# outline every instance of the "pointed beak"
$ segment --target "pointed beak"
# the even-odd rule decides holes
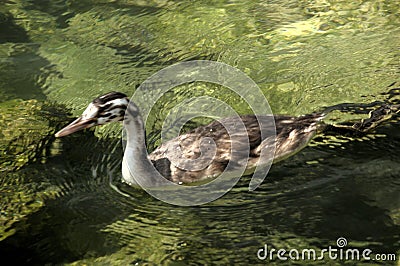
[[[62,129],[55,134],[55,137],[61,137],[72,134],[72,133],[91,127],[95,125],[95,120],[93,119],[85,119],[81,117],[80,117],[73,121],[73,122]]]

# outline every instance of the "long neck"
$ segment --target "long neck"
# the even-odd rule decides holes
[[[137,107],[133,102],[129,102],[126,112],[124,123],[124,127],[126,131],[126,136],[127,140],[123,159],[122,170],[123,177],[126,182],[131,185],[138,185],[137,179],[141,179],[140,183],[144,182],[146,186],[156,186],[160,181],[160,179],[156,177],[160,174],[155,169],[151,161],[149,160],[146,147],[146,141],[144,123]]]

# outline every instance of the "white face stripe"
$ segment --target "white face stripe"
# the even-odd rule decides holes
[[[92,103],[91,102],[82,114],[82,118],[86,119],[93,118],[97,115],[98,107],[96,106]]]
[[[128,102],[129,102],[127,98],[118,98],[116,99],[115,99],[111,101],[109,101],[101,105],[99,105],[99,107],[103,107],[108,105],[113,106],[123,105],[127,106]]]

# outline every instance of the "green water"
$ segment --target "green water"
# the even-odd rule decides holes
[[[82,111],[93,98],[114,89],[132,95],[138,85],[160,69],[181,61],[199,59],[223,62],[238,68],[247,74],[260,86],[274,113],[300,115],[332,105],[347,102],[367,103],[386,100],[389,89],[400,87],[400,5],[398,1],[340,1],[326,0],[304,1],[84,1],[28,1],[14,0],[0,2],[0,253],[3,260],[33,264],[96,264],[100,265],[155,264],[201,265],[206,264],[280,264],[279,259],[262,261],[257,258],[257,251],[266,244],[276,249],[328,248],[335,245],[337,237],[346,237],[349,247],[372,250],[374,254],[397,254],[397,261],[379,262],[385,265],[397,265],[400,255],[400,154],[400,124],[394,120],[366,136],[318,138],[306,149],[287,160],[273,166],[264,183],[254,192],[247,192],[249,178],[243,178],[234,190],[215,202],[198,207],[176,207],[157,201],[144,192],[130,188],[120,182],[120,164],[123,156],[120,138],[121,125],[111,125],[55,140],[53,134]],[[189,84],[162,98],[149,119],[147,128],[151,146],[158,145],[162,119],[176,101],[199,95],[212,95],[227,102],[242,113],[248,113],[248,107],[233,94],[215,86]],[[336,112],[328,120],[337,123],[366,117],[358,114]],[[352,265],[359,262],[324,259],[323,263]],[[297,261],[298,264],[321,264],[321,261]]]

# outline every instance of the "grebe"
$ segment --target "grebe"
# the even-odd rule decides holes
[[[127,130],[128,138],[132,138],[135,144],[134,164],[133,169],[143,173],[148,169],[148,165],[153,165],[162,176],[175,183],[180,184],[190,183],[216,177],[222,173],[231,159],[231,149],[232,145],[229,134],[223,125],[233,123],[234,119],[226,118],[196,128],[164,143],[148,155],[145,142],[145,131],[143,123],[138,107],[124,93],[116,92],[110,92],[93,100],[80,117],[56,133],[54,137],[62,137],[83,129],[118,121],[123,121],[126,111],[130,113],[134,125],[132,131]],[[321,121],[327,113],[338,108],[331,107],[322,112],[309,114],[296,117],[283,115],[274,115],[276,134],[273,140],[269,139],[262,139],[259,120],[264,121],[266,127],[275,126],[271,122],[271,115],[245,115],[239,116],[245,127],[247,134],[249,149],[248,153],[242,154],[245,160],[245,174],[251,174],[257,165],[264,160],[260,157],[261,151],[274,145],[275,151],[273,158],[266,158],[276,162],[284,159],[296,153],[306,146],[315,135],[328,127],[330,131],[334,126],[325,124]],[[207,166],[201,169],[191,168],[197,170],[186,170],[175,165],[169,160],[178,146],[181,148],[180,152],[187,158],[192,160],[199,156],[202,138],[212,138],[216,146],[215,155]],[[366,132],[377,126],[382,120],[387,120],[391,113],[398,111],[398,106],[384,105],[370,113],[370,118],[350,126],[340,127],[351,131]],[[123,167],[123,180],[129,184],[137,185],[131,173]]]

